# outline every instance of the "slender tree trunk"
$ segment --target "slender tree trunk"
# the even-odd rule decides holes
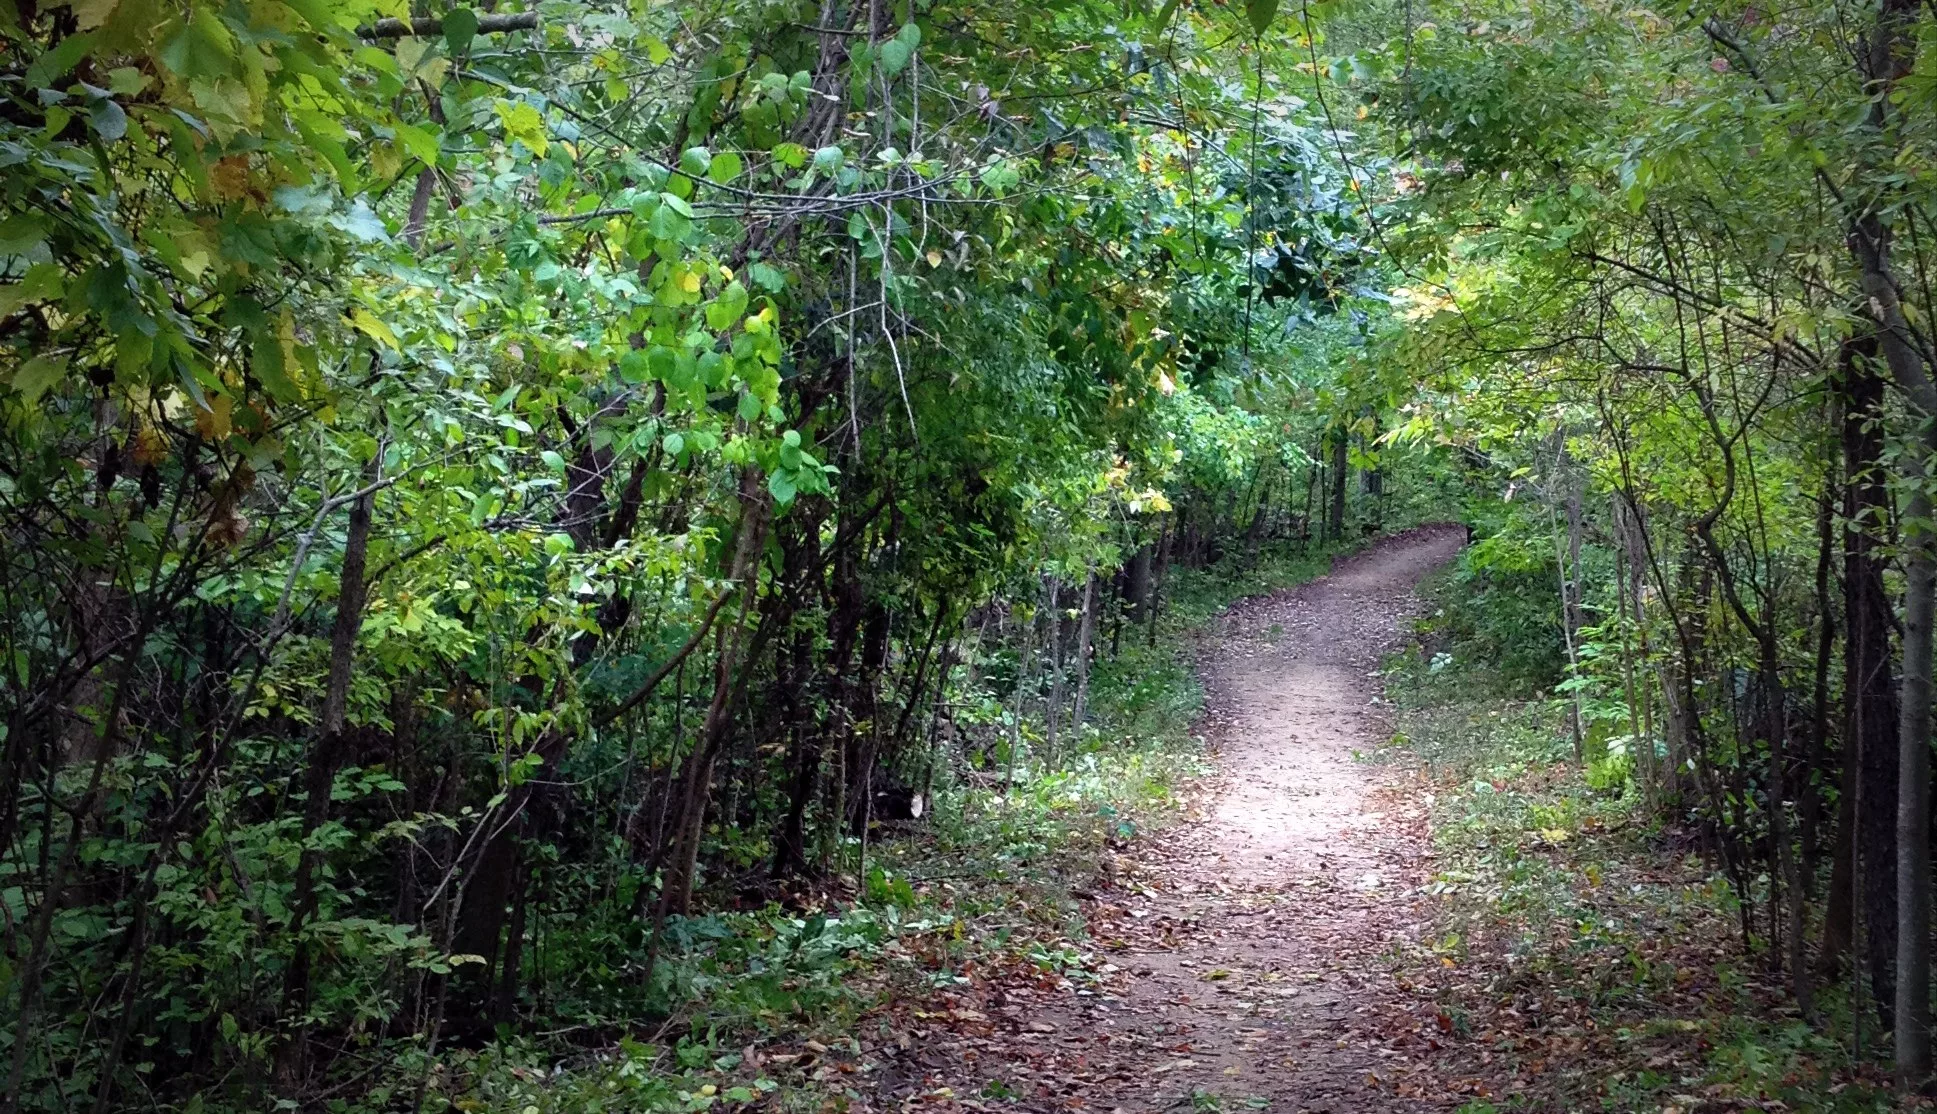
[[[1932,502],[1925,470],[1937,454],[1930,418],[1926,418],[1903,467],[1909,491],[1904,527],[1903,686],[1902,690],[1897,817],[1897,885],[1898,889],[1897,974],[1894,1018],[1897,1071],[1905,1087],[1919,1086],[1931,1076],[1929,965],[1930,897],[1930,717],[1932,706],[1932,629],[1937,579],[1937,540],[1931,533]]]
[[[1875,324],[1877,344],[1895,385],[1907,394],[1918,421],[1900,465],[1910,504],[1903,528],[1905,546],[1904,655],[1898,743],[1896,965],[1894,1020],[1898,1081],[1907,1087],[1922,1085],[1932,1073],[1929,1015],[1929,719],[1931,704],[1933,581],[1937,579],[1937,540],[1930,536],[1929,470],[1937,451],[1937,390],[1920,349],[1928,351],[1928,339],[1910,320],[1900,301],[1901,284],[1892,257],[1892,235],[1873,193],[1865,189],[1863,208],[1850,212],[1848,242],[1859,271],[1865,306]],[[1900,142],[1890,135],[1894,115],[1901,111],[1893,92],[1916,68],[1923,5],[1915,0],[1881,0],[1874,22],[1866,31],[1859,61],[1871,107],[1865,124],[1880,140]]]
[[[321,852],[307,845],[327,821],[334,778],[342,753],[356,639],[361,628],[367,593],[366,570],[375,494],[367,489],[378,473],[374,458],[363,474],[366,490],[351,506],[333,626],[325,698],[306,772],[301,854],[292,886],[290,931],[295,951],[285,973],[281,1012],[285,1019],[299,1018],[308,1009],[312,956],[304,934],[317,909],[316,876],[321,867]],[[298,1086],[307,1064],[307,1028],[301,1024],[280,1048],[276,1064],[279,1083],[288,1091]]]
[[[1075,689],[1071,729],[1080,745],[1082,728],[1086,717],[1089,685],[1089,669],[1092,643],[1094,635],[1094,608],[1096,577],[1093,568],[1087,572],[1076,648],[1075,673]]]
[[[734,693],[741,679],[741,638],[757,592],[759,564],[767,533],[768,509],[764,486],[756,468],[749,468],[741,480],[739,535],[729,573],[733,591],[740,593],[738,620],[730,626],[720,628],[713,697],[701,729],[699,741],[687,758],[672,845],[661,895],[661,916],[686,913],[690,906],[713,768],[733,718]],[[757,649],[745,656],[748,664],[758,656]]]
[[[1167,518],[1160,537],[1156,553],[1153,558],[1154,573],[1149,605],[1146,618],[1147,630],[1147,645],[1154,646],[1156,638],[1156,628],[1163,600],[1163,590],[1168,568],[1172,560],[1173,532],[1171,520]]]
[[[1064,618],[1059,609],[1059,580],[1053,575],[1047,578],[1046,626],[1048,661],[1050,673],[1050,685],[1045,707],[1046,729],[1045,741],[1047,763],[1053,767],[1058,759],[1059,725],[1061,720],[1064,677],[1062,660],[1064,651]]]
[[[1148,542],[1136,549],[1126,567],[1124,595],[1128,606],[1128,618],[1133,624],[1145,621],[1149,607],[1153,573],[1153,562],[1156,546],[1155,542]]]
[[[1579,491],[1565,478],[1566,455],[1563,447],[1556,458],[1554,483],[1568,482],[1567,509],[1568,527],[1564,541],[1557,524],[1553,524],[1555,555],[1559,581],[1564,646],[1570,680],[1578,678],[1577,633],[1580,621],[1580,611],[1577,602],[1581,515]],[[1580,691],[1576,689],[1571,692],[1569,724],[1576,768],[1585,766],[1584,726]],[[1556,516],[1549,496],[1550,524]],[[1555,434],[1564,447],[1564,431]]]
[[[1336,543],[1343,538],[1346,507],[1346,482],[1348,458],[1348,433],[1341,423],[1332,434],[1330,475],[1331,491],[1327,530],[1327,538]]]
[[[1653,765],[1652,740],[1644,741],[1640,719],[1634,658],[1630,643],[1629,608],[1629,579],[1624,547],[1616,547],[1617,625],[1620,635],[1623,689],[1629,722],[1629,747],[1645,799],[1653,800]],[[1622,510],[1617,497],[1611,508],[1617,535],[1626,534],[1621,524]]]
[[[1872,333],[1845,343],[1839,363],[1845,490],[1843,545],[1844,680],[1843,784],[1838,837],[1820,961],[1826,972],[1834,971],[1851,945],[1859,908],[1865,933],[1862,949],[1873,999],[1880,1010],[1893,1009],[1896,941],[1895,807],[1898,777],[1898,715],[1891,646],[1894,615],[1886,590],[1878,547],[1888,538],[1890,502],[1883,476],[1883,383],[1875,363],[1877,343]]]

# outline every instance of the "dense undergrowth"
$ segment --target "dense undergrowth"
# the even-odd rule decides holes
[[[1468,1114],[1513,1110],[1698,1111],[1760,1110],[1871,1111],[1894,1109],[1885,1067],[1854,1056],[1847,979],[1818,994],[1816,1025],[1804,1024],[1768,954],[1766,924],[1753,923],[1745,945],[1741,903],[1700,831],[1668,824],[1634,777],[1628,739],[1590,731],[1584,765],[1576,765],[1569,728],[1571,701],[1554,683],[1566,673],[1550,569],[1505,567],[1483,542],[1433,578],[1424,589],[1431,602],[1415,648],[1387,663],[1386,688],[1397,709],[1397,752],[1429,773],[1435,865],[1428,892],[1440,896],[1422,982],[1436,989],[1442,1025],[1476,1074],[1500,1081],[1492,1095],[1461,1108]],[[1888,1042],[1871,1015],[1861,1039],[1870,1058]]]
[[[1010,967],[1081,981],[1102,964],[1089,939],[1078,896],[1111,883],[1114,857],[1180,816],[1188,781],[1208,771],[1203,738],[1192,732],[1205,698],[1194,667],[1199,639],[1212,619],[1235,600],[1304,583],[1328,570],[1340,547],[1287,541],[1265,545],[1254,560],[1237,553],[1209,567],[1168,569],[1167,603],[1153,627],[1125,629],[1094,665],[1093,719],[1053,764],[1044,753],[1040,722],[1024,721],[1016,761],[996,746],[983,765],[966,764],[934,788],[933,809],[919,822],[884,826],[867,845],[850,838],[842,873],[766,906],[669,919],[661,964],[664,997],[651,1005],[652,1026],[615,1039],[626,1019],[616,1003],[544,1038],[503,1039],[485,1050],[448,1055],[429,1078],[426,1108],[487,1112],[682,1111],[760,1103],[762,1109],[819,1109],[824,1102],[863,1101],[874,1088],[875,1054],[894,1038],[886,1018]],[[986,688],[967,685],[952,694],[966,724],[1008,729],[1002,705]]]
[[[1930,1082],[1932,614],[1937,612],[1937,289],[1926,279],[1937,196],[1937,5],[1895,0],[1668,5],[1460,0],[673,0],[0,0],[0,1111],[700,1107],[860,1074],[874,1001],[959,980],[994,957],[1080,971],[1080,927],[1058,895],[1167,813],[1193,764],[1185,629],[1215,601],[1309,571],[1268,555],[1286,538],[1354,539],[1461,495],[1482,524],[1430,649],[1405,678],[1421,752],[1441,777],[1451,902],[1444,972],[1499,955],[1504,983],[1449,988],[1447,1023],[1554,1093],[1621,1103],[1866,1102],[1868,1074],[1894,1065],[1906,1090]],[[1545,1039],[1623,1058],[1619,1076],[1569,1078]]]

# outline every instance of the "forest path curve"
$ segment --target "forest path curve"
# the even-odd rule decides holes
[[[1115,885],[1090,910],[1091,929],[1109,962],[1101,985],[1072,993],[994,985],[985,1002],[991,1028],[1007,1038],[920,1050],[927,1085],[902,1094],[903,1109],[931,1109],[935,1098],[965,1109],[1053,1111],[1267,1110],[1273,1114],[1335,1114],[1449,1109],[1460,1099],[1435,1091],[1425,1070],[1437,1049],[1431,1011],[1403,991],[1390,957],[1397,942],[1414,939],[1425,924],[1426,796],[1365,757],[1390,739],[1375,674],[1382,656],[1399,647],[1421,605],[1414,588],[1465,543],[1461,527],[1431,526],[1393,536],[1297,589],[1241,601],[1219,618],[1198,666],[1211,695],[1205,723],[1217,764],[1191,820],[1119,858]]]

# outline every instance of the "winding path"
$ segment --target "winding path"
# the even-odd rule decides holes
[[[1407,786],[1405,773],[1360,758],[1390,738],[1374,674],[1381,656],[1398,646],[1419,606],[1417,582],[1456,553],[1465,539],[1459,527],[1430,527],[1395,536],[1300,589],[1241,602],[1221,617],[1200,667],[1211,693],[1208,729],[1218,763],[1192,819],[1120,862],[1115,884],[1091,909],[1091,926],[1108,962],[1101,984],[1076,995],[996,987],[987,1004],[992,1027],[1009,1035],[972,1050],[942,1075],[976,1080],[943,1091],[958,1108],[1055,1111],[1268,1110],[1275,1114],[1447,1110],[1460,1100],[1432,1091],[1421,1068],[1437,1049],[1433,1012],[1407,992],[1392,956],[1395,945],[1416,938],[1427,917],[1418,891],[1426,855],[1424,790]]]

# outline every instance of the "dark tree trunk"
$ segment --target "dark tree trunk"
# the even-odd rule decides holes
[[[1133,553],[1125,571],[1123,596],[1129,610],[1129,619],[1134,623],[1140,623],[1146,619],[1150,603],[1154,555],[1156,547],[1154,543],[1146,543]]]
[[[327,821],[335,774],[342,760],[355,647],[367,599],[366,569],[375,493],[367,487],[351,505],[331,641],[328,676],[321,717],[305,774],[305,802],[301,832],[305,845]],[[297,1018],[306,1012],[310,995],[311,953],[303,934],[317,910],[316,880],[321,867],[321,853],[306,846],[300,856],[289,902],[292,910],[290,931],[295,940],[295,952],[285,973],[281,1013],[286,1018]],[[307,1030],[300,1025],[278,1054],[277,1075],[285,1090],[297,1087],[307,1063]],[[362,475],[366,485],[374,482],[378,470],[374,460]]]
[[[1336,542],[1343,538],[1346,503],[1346,482],[1348,458],[1348,440],[1345,428],[1341,425],[1335,428],[1331,436],[1331,459],[1329,480],[1331,487],[1326,535],[1328,540]]]
[[[1881,463],[1884,446],[1881,422],[1884,386],[1873,365],[1874,342],[1849,345],[1841,367],[1844,410],[1842,437],[1847,482],[1844,543],[1846,760],[1852,767],[1848,797],[1853,822],[1849,837],[1838,841],[1850,849],[1849,862],[1837,865],[1847,894],[1853,883],[1860,886],[1865,955],[1872,994],[1886,1021],[1894,998],[1896,899],[1896,803],[1898,792],[1898,712],[1892,646],[1895,617],[1884,582],[1884,561],[1879,549],[1887,537],[1889,498]],[[1836,958],[1826,939],[1825,961]],[[1841,939],[1848,939],[1848,923],[1840,926]]]

